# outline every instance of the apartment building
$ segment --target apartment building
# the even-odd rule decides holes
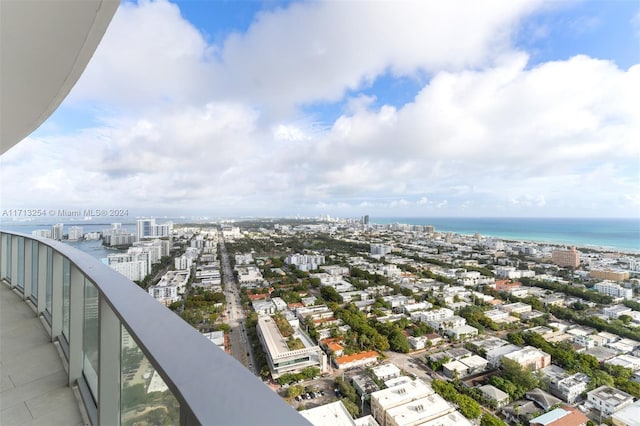
[[[517,302],[515,303],[508,304],[500,306],[499,305],[499,309],[508,313],[515,313],[519,314],[527,312],[530,312],[533,308],[529,305],[521,302]]]
[[[587,385],[590,380],[588,376],[582,373],[569,374],[562,368],[554,365],[550,365],[542,370],[543,375],[549,383],[549,391],[555,396],[572,405],[578,397],[587,390]]]
[[[531,346],[526,346],[526,347],[510,353],[503,355],[503,358],[506,358],[516,362],[524,368],[532,370],[538,370],[549,366],[551,362],[551,356],[545,352]]]
[[[622,281],[630,279],[630,271],[623,271],[607,269],[591,269],[589,272],[589,277],[593,279],[597,279],[615,281]]]
[[[411,426],[438,419],[455,412],[455,408],[440,396],[436,394],[433,394],[390,409],[386,412],[383,426]]]
[[[600,412],[603,417],[609,417],[614,413],[627,406],[633,404],[633,397],[627,393],[610,386],[605,385],[595,389],[587,393],[587,404],[590,408]]]
[[[132,281],[141,281],[149,274],[148,265],[146,261],[137,260],[139,261],[120,262],[114,263],[109,264],[110,267],[123,275]]]
[[[579,266],[580,262],[580,253],[576,250],[575,246],[572,246],[568,249],[557,249],[552,251],[552,262],[557,265],[561,267],[570,267],[575,268]]]
[[[293,254],[292,254],[285,259],[285,263],[289,265],[293,265],[297,268],[303,271],[309,271],[317,269],[325,263],[325,257],[322,255]]]
[[[433,389],[421,380],[417,380],[402,384],[375,392],[371,394],[371,414],[381,426],[386,426],[386,417],[387,411],[413,401],[429,396],[434,395]]]
[[[624,287],[611,281],[603,281],[595,284],[594,289],[599,293],[610,296],[614,298],[623,298],[628,300],[633,298],[633,289]]]

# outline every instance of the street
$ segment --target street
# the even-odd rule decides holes
[[[256,375],[254,360],[253,362],[252,350],[247,337],[245,326],[246,317],[243,309],[238,286],[232,270],[224,240],[221,235],[220,244],[220,257],[222,272],[223,285],[227,303],[226,310],[227,322],[231,329],[229,336],[230,347],[232,356],[242,363],[242,364]]]

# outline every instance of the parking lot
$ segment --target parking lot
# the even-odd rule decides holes
[[[311,408],[329,403],[330,402],[337,400],[334,390],[334,377],[322,377],[315,379],[294,384],[293,385],[299,385],[305,387],[305,392],[299,396],[294,398],[291,398],[290,403],[294,408],[304,407],[305,408]],[[282,396],[288,399],[287,394],[288,388],[283,387],[277,392]]]

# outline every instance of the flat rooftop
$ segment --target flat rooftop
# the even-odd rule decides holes
[[[403,383],[391,388],[384,389],[371,394],[371,399],[376,400],[383,409],[386,409],[400,405],[407,402],[434,394],[434,392],[432,388],[421,380],[416,380],[407,383]]]
[[[439,418],[447,414],[456,411],[450,404],[437,394],[433,394],[390,409],[387,412],[386,416],[394,419],[395,423],[399,426],[404,425],[413,425]]]
[[[330,403],[306,410],[300,411],[300,414],[308,420],[315,426],[355,425],[354,421],[342,402],[337,400],[336,402]]]

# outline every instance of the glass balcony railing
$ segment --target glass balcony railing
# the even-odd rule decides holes
[[[129,280],[85,253],[58,241],[0,231],[0,278],[23,296],[44,319],[53,341],[58,341],[66,362],[69,386],[77,386],[92,425],[171,425],[175,424],[276,425],[310,424],[304,418],[240,364]]]

